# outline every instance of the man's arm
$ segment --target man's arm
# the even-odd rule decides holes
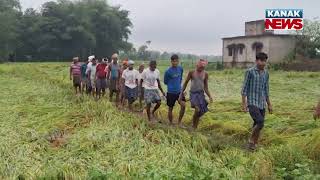
[[[180,94],[179,100],[180,99],[181,100],[186,89],[188,84],[192,77],[192,73],[194,72],[190,71],[188,74],[188,75],[183,85],[182,90]]]
[[[180,82],[182,82],[183,76],[184,71],[183,68],[182,68],[180,80]]]
[[[140,84],[139,84],[141,89],[142,89],[143,83],[145,76],[145,71],[143,71],[141,75],[141,77]]]
[[[125,82],[126,77],[124,73],[122,73],[122,75],[120,79],[122,80],[120,80],[121,84],[124,84]]]
[[[250,72],[248,69],[245,74],[245,76],[242,89],[241,93],[242,97],[242,109],[244,112],[248,112],[247,98],[247,94],[249,85],[250,76]]]
[[[163,96],[167,96],[166,95],[162,88],[161,83],[159,79],[157,79],[158,87],[161,92],[162,92]]]
[[[96,70],[95,76],[95,80],[99,79],[98,78],[97,75],[97,71]],[[98,66],[97,64],[96,69],[98,69],[99,64]]]
[[[107,79],[110,79],[111,68],[111,64],[110,66],[109,64],[107,74]]]
[[[118,72],[118,83],[121,83],[121,69],[119,67]]]
[[[209,98],[211,103],[212,101],[213,103],[213,99],[209,90],[208,85],[208,80],[209,76],[208,73],[205,73],[204,88],[205,92]]]
[[[91,80],[91,70],[89,70],[88,73],[88,79]]]
[[[266,76],[267,80],[266,78],[265,93],[267,94],[265,94],[268,107],[269,113],[271,113],[272,115],[273,111],[272,104],[269,97],[269,73],[267,73],[267,78]]]
[[[168,70],[167,70],[164,75],[164,84],[167,85],[168,84],[169,76],[168,77],[169,73],[168,75]]]
[[[142,90],[143,79],[141,79],[140,82],[140,87]]]

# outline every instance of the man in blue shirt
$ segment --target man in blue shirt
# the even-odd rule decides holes
[[[256,66],[253,67],[247,70],[245,74],[245,77],[241,93],[242,97],[242,107],[245,112],[249,112],[254,122],[253,127],[251,138],[250,137],[248,148],[251,150],[255,150],[257,145],[261,130],[264,126],[265,114],[266,104],[268,105],[268,109],[271,114],[272,112],[272,107],[271,102],[269,98],[269,72],[265,69],[267,62],[268,57],[267,54],[261,52],[256,55]]]
[[[177,100],[180,105],[180,110],[178,122],[181,127],[182,125],[182,119],[184,115],[185,111],[185,98],[183,97],[181,101],[179,101],[179,97],[181,92],[181,88],[183,73],[183,69],[179,64],[179,59],[178,55],[172,55],[171,60],[171,67],[169,67],[165,73],[164,78],[164,82],[167,86],[167,104],[169,108],[168,113],[168,118],[170,122],[171,126],[173,123],[173,114],[172,112],[176,102]]]

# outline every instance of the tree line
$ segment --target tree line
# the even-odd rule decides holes
[[[132,24],[128,16],[130,11],[111,6],[105,0],[82,0],[76,1],[66,0],[62,0],[47,2],[43,4],[41,10],[37,10],[30,8],[22,12],[19,0],[0,0],[0,60],[10,60],[23,61],[30,60],[53,61],[69,60],[73,55],[79,55],[82,59],[92,54],[100,57],[120,51],[129,51],[133,46],[128,41]]]
[[[122,57],[129,57],[137,60],[160,59],[169,59],[173,53],[153,50],[149,50],[150,41],[136,49],[128,40],[132,23],[129,17],[129,11],[124,10],[119,7],[110,6],[105,0],[81,0],[77,1],[67,0],[50,1],[43,4],[39,10],[31,8],[22,11],[19,0],[0,0],[0,61],[60,61],[69,60],[74,56],[78,56],[82,59],[86,59],[90,55],[94,54],[98,57],[104,57],[118,51]],[[201,56],[191,54],[178,53],[182,59],[193,60],[197,59]],[[216,56],[202,56],[209,60],[216,61],[220,61],[222,57]]]
[[[151,50],[150,51],[149,46],[146,42],[146,44],[142,45],[136,49],[134,47],[129,50],[125,52],[120,52],[120,56],[123,57],[130,57],[131,59],[147,61],[145,60],[168,60],[174,54],[178,55],[181,59],[185,60],[194,61],[199,59],[200,58],[205,59],[211,62],[221,62],[222,60],[222,56],[208,55],[199,55],[187,53],[175,52],[168,52],[166,51],[162,52],[155,50]]]

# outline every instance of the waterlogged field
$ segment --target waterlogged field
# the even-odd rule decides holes
[[[30,179],[42,178],[91,179],[105,178],[116,179],[122,178],[129,179],[284,179],[320,179],[320,122],[312,120],[312,112],[320,94],[320,73],[270,71],[271,98],[274,108],[274,115],[267,114],[266,123],[263,133],[259,150],[253,153],[247,152],[244,147],[250,134],[251,120],[249,115],[240,111],[240,90],[243,77],[243,70],[210,71],[210,89],[216,99],[210,106],[210,111],[202,119],[199,130],[192,132],[174,127],[169,127],[165,124],[152,126],[147,125],[142,115],[126,113],[118,110],[106,99],[96,102],[90,97],[75,97],[68,75],[68,64],[60,63],[33,64],[0,64],[0,179],[7,179],[25,178]],[[189,107],[183,122],[188,126],[191,122],[192,111]],[[166,120],[166,108],[164,103],[159,114],[160,119]],[[160,66],[162,72],[166,67]]]

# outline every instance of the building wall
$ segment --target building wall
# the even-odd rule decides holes
[[[255,21],[245,22],[245,35],[248,36],[252,36],[266,34],[274,34],[274,31],[272,30],[265,31],[265,21],[263,20],[259,20]]]
[[[232,63],[233,59],[233,57],[228,55],[228,45],[233,44],[239,44],[241,43],[245,45],[245,47],[241,56],[239,53],[237,62],[240,63],[251,63],[255,61],[256,52],[255,49],[252,49],[252,44],[255,42],[259,42],[263,43],[263,46],[262,51],[268,53],[269,53],[269,38],[264,36],[259,36],[257,37],[249,37],[224,39],[223,46],[223,62],[226,63]]]
[[[294,51],[296,45],[296,41],[294,37],[286,36],[272,36],[274,37],[270,37],[270,46],[269,57],[269,61],[272,63],[278,63],[282,61],[286,58],[288,54]]]
[[[239,44],[241,43],[245,45],[242,55],[238,54],[238,59],[236,63],[236,67],[247,67],[252,65],[255,61],[256,52],[255,49],[252,49],[252,44],[255,42],[259,42],[263,43],[262,51],[268,54],[270,63],[278,63],[284,60],[287,55],[294,50],[295,46],[295,40],[293,37],[289,36],[250,36],[246,37],[239,37],[223,39],[223,62],[226,67],[232,67],[233,56],[229,56],[228,51],[228,45],[233,44]]]
[[[265,25],[264,21],[262,20],[258,20],[260,21],[256,21],[246,22],[245,25],[245,35],[248,36],[256,35],[260,35],[264,33]]]

